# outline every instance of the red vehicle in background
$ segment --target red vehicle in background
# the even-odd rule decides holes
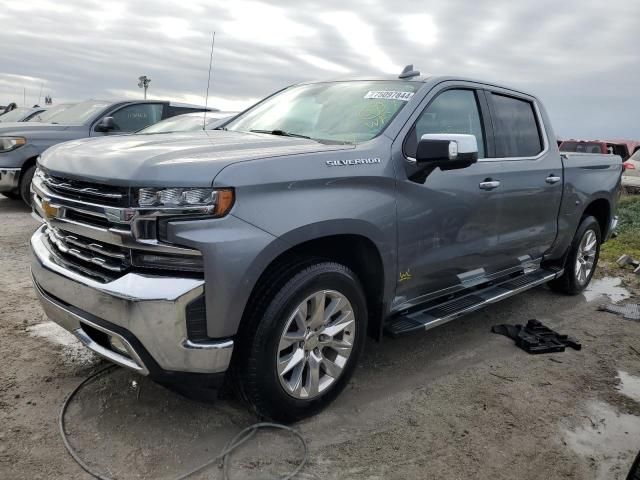
[[[560,151],[584,153],[613,154],[618,155],[625,161],[638,150],[640,150],[640,142],[628,140],[578,140],[570,139],[562,142],[559,147]]]

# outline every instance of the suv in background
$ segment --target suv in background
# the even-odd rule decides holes
[[[62,142],[89,137],[132,133],[167,118],[186,113],[206,111],[204,107],[158,100],[130,101],[111,101],[89,100],[74,105],[56,114],[50,123],[27,122],[13,123],[0,123],[0,193],[10,198],[21,198],[29,205],[29,192],[37,158],[45,149]]]

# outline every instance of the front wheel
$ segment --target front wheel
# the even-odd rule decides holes
[[[27,206],[31,206],[30,189],[33,177],[35,173],[36,167],[32,166],[22,172],[20,180],[19,191],[20,196],[24,202]]]
[[[255,305],[267,306],[261,311],[257,308],[249,323],[254,325],[244,330],[250,338],[245,338],[237,378],[243,396],[259,415],[276,420],[290,422],[312,415],[326,406],[343,390],[354,370],[365,340],[367,311],[364,292],[356,275],[349,268],[336,263],[323,261],[303,267],[265,290]]]
[[[565,271],[562,276],[548,283],[552,290],[571,295],[575,295],[583,291],[588,285],[595,271],[599,257],[601,242],[601,230],[598,222],[593,216],[588,216],[583,218],[578,228],[571,244],[565,265]]]

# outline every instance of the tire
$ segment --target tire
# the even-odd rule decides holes
[[[367,310],[364,291],[356,275],[344,265],[324,260],[297,263],[267,280],[253,301],[251,309],[239,336],[242,340],[234,360],[234,377],[242,397],[258,416],[289,423],[315,414],[335,399],[344,388],[352,375],[363,348],[366,336]],[[330,315],[327,322],[325,315]]]
[[[3,192],[2,195],[12,200],[17,200],[21,198],[19,193],[15,192]]]
[[[576,295],[583,291],[589,284],[597,266],[601,244],[601,235],[600,226],[597,220],[592,216],[588,216],[583,218],[571,243],[565,264],[565,270],[562,276],[549,282],[549,287],[555,291],[570,295]],[[595,244],[588,251],[584,248],[591,244],[595,239]]]
[[[640,480],[640,452],[633,463],[626,480]]]
[[[35,171],[36,167],[31,165],[27,170],[23,172],[20,178],[19,192],[20,196],[25,204],[30,207],[31,206],[30,189],[31,184]]]

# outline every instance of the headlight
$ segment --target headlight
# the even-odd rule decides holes
[[[26,139],[23,137],[0,137],[0,152],[8,152],[26,144]]]
[[[189,210],[190,207],[202,207],[209,213],[218,216],[226,215],[233,205],[234,197],[234,193],[232,189],[190,188],[139,188],[137,198],[139,207],[146,208],[151,208],[155,207],[166,209]],[[210,210],[205,208],[210,206]],[[199,211],[204,210],[200,208]]]

